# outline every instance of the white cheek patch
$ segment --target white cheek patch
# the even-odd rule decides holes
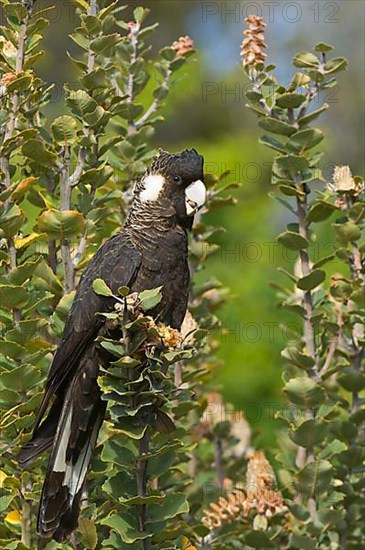
[[[159,195],[163,188],[165,183],[165,178],[160,175],[148,175],[144,180],[144,189],[140,194],[140,198],[141,202],[154,201],[158,199]]]
[[[191,184],[187,187],[185,191],[186,199],[186,211],[188,216],[194,215],[204,204],[206,200],[206,188],[204,184],[201,180],[197,180]]]

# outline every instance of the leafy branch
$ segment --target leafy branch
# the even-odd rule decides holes
[[[265,134],[259,141],[279,153],[274,160],[272,170],[272,182],[276,187],[278,199],[296,218],[278,238],[280,245],[297,252],[297,262],[293,275],[288,273],[295,289],[285,289],[286,299],[281,305],[301,318],[303,325],[302,337],[297,343],[290,342],[283,352],[286,362],[284,392],[291,403],[300,408],[300,418],[286,419],[290,439],[297,445],[296,461],[288,469],[288,461],[279,455],[279,460],[284,464],[286,481],[290,480],[290,491],[293,499],[288,508],[295,518],[289,541],[290,547],[301,548],[307,545],[320,549],[329,542],[340,541],[340,547],[355,544],[358,536],[356,525],[344,511],[349,505],[356,509],[363,497],[356,498],[351,488],[346,495],[336,488],[342,483],[334,481],[339,478],[354,488],[358,479],[353,469],[354,462],[358,470],[360,463],[356,458],[351,466],[348,457],[360,452],[360,434],[356,415],[359,405],[358,390],[364,386],[360,364],[363,356],[363,338],[359,336],[357,323],[363,315],[359,310],[358,291],[364,286],[362,249],[364,245],[358,245],[364,221],[363,178],[353,178],[348,167],[336,167],[332,183],[310,202],[311,184],[325,181],[318,165],[322,154],[313,150],[324,138],[323,131],[310,125],[328,108],[326,104],[315,110],[311,110],[313,99],[322,91],[335,85],[334,74],[346,68],[346,59],[339,57],[327,58],[333,47],[323,43],[317,44],[313,52],[301,52],[294,57],[293,64],[302,71],[295,74],[289,86],[283,86],[270,74],[275,66],[264,64],[266,54],[262,55],[264,24],[261,18],[252,16],[246,19],[249,28],[242,52],[245,72],[254,83],[254,92],[249,94],[250,108],[259,116],[259,126],[275,136]],[[314,224],[325,221],[340,211],[347,214],[332,225],[336,232],[339,248],[335,255],[322,258],[313,264],[308,247],[315,236]],[[351,278],[341,277],[331,282],[329,289],[324,288],[327,275],[323,267],[336,257],[348,268]],[[338,428],[344,416],[352,426],[351,436],[341,434]],[[351,392],[351,400],[341,397],[341,387]],[[346,462],[340,473],[338,466],[342,459]],[[269,105],[269,109],[260,109],[262,105]],[[353,376],[345,375],[349,368]],[[356,307],[350,297],[356,298]]]

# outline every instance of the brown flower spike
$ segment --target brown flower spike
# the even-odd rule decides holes
[[[192,39],[188,36],[183,36],[185,37],[181,37],[176,41],[174,41],[171,47],[176,53],[176,57],[182,57],[187,53],[193,50],[194,48],[194,43]]]
[[[15,73],[9,72],[3,75],[0,81],[1,85],[5,87],[5,88],[15,80],[16,80],[17,76]]]
[[[244,66],[254,67],[257,64],[265,61],[267,54],[263,51],[267,46],[264,41],[264,30],[266,26],[261,16],[251,15],[244,20],[249,28],[242,33],[246,36],[241,45],[241,55]]]
[[[210,503],[210,510],[205,510],[202,520],[203,524],[211,530],[216,529],[225,524],[245,518],[248,516],[251,510],[255,510],[257,515],[264,516],[269,519],[273,515],[286,512],[287,510],[280,492],[276,488],[275,476],[270,464],[262,451],[255,451],[252,454],[248,463],[246,478],[246,489],[238,485],[228,494],[226,498],[220,497],[218,503]]]

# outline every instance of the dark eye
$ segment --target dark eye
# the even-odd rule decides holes
[[[179,175],[175,175],[177,176],[173,176],[173,180],[174,182],[179,184],[180,183],[182,182],[182,177]]]

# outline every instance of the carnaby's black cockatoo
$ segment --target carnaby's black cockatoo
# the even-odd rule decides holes
[[[194,214],[204,204],[206,192],[203,180],[203,158],[193,148],[176,155],[161,151],[140,181],[136,184],[131,209],[122,229],[103,244],[91,260],[81,278],[64,330],[61,342],[54,356],[46,382],[45,393],[36,420],[32,438],[20,451],[19,462],[22,467],[26,467],[45,450],[51,447],[51,454],[41,496],[37,528],[40,535],[63,542],[77,526],[81,497],[89,463],[105,413],[105,401],[101,400],[101,392],[97,382],[102,352],[95,340],[99,334],[108,335],[104,318],[96,313],[114,309],[114,298],[97,295],[93,289],[93,281],[101,277],[115,294],[121,286],[127,286],[133,293],[162,286],[162,299],[152,312],[153,318],[175,329],[180,329],[187,307],[189,279],[188,256],[188,231],[192,225]]]

